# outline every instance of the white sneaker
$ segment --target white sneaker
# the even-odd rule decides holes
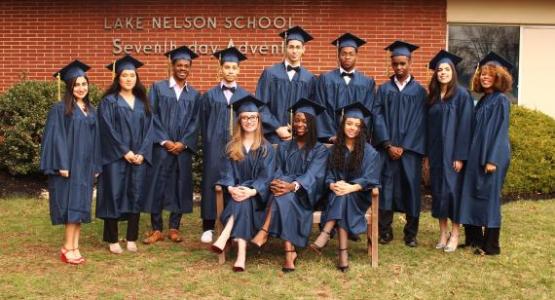
[[[137,252],[137,246],[136,242],[130,241],[128,241],[127,244],[127,250],[131,252]]]
[[[213,242],[213,238],[214,230],[208,230],[204,232],[203,233],[201,236],[201,242],[204,243],[211,243]]]
[[[119,243],[110,243],[109,246],[109,251],[112,253],[117,254],[121,254],[123,251]]]

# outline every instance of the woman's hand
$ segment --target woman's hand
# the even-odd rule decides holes
[[[69,176],[69,171],[67,170],[59,170],[59,173],[61,177],[68,178]]]
[[[484,168],[485,173],[494,173],[496,170],[496,165],[490,163],[486,163],[485,167]]]
[[[362,188],[359,184],[350,184],[345,182],[341,180],[335,183],[330,184],[330,189],[338,196],[342,196],[347,195],[354,192],[360,191]],[[333,184],[333,189],[332,187]]]
[[[135,163],[135,153],[134,155],[133,151],[130,151],[124,155],[124,159],[129,163]]]
[[[137,165],[141,165],[144,161],[144,157],[142,155],[138,154],[136,155],[135,156],[134,163]]]
[[[255,196],[258,192],[254,189],[249,188],[247,187],[239,186],[237,187],[228,187],[228,190],[233,200],[237,202],[241,202],[246,200],[251,197]]]
[[[457,160],[453,162],[453,168],[455,172],[459,173],[462,169],[464,165],[463,161]]]

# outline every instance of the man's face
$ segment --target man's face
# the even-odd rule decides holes
[[[296,40],[291,40],[287,42],[286,53],[286,57],[290,63],[295,64],[300,63],[303,53],[304,55],[305,48],[304,44],[300,41]]]
[[[182,59],[178,59],[172,64],[172,68],[173,74],[176,80],[182,81],[186,80],[189,74],[191,66],[191,62],[188,60]]]
[[[405,78],[410,74],[410,70],[411,62],[410,58],[406,56],[393,56],[391,59],[391,66],[393,70],[396,77],[399,78]]]
[[[355,48],[353,47],[343,47],[342,49],[341,47],[339,54],[339,58],[340,64],[342,68],[348,71],[350,71],[355,67],[357,56],[357,52]]]

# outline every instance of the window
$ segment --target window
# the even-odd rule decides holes
[[[491,51],[495,52],[511,62],[515,66],[511,71],[514,82],[512,91],[509,95],[513,102],[517,103],[518,87],[518,74],[520,26],[477,25],[449,24],[449,38],[448,45],[449,51],[463,58],[463,61],[457,66],[457,70],[459,78],[459,83],[464,86],[469,87],[471,79],[476,69],[477,64],[481,58]]]

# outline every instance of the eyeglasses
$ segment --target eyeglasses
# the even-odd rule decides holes
[[[252,115],[250,116],[241,116],[240,119],[242,122],[253,122],[257,121],[259,117],[256,115]]]

